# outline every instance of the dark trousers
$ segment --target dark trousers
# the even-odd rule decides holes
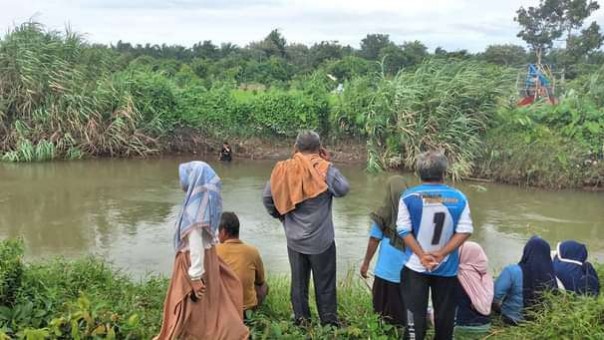
[[[434,310],[435,335],[434,339],[439,340],[452,339],[455,323],[456,301],[456,294],[458,287],[457,277],[442,277],[424,274],[415,272],[405,267],[402,273],[401,285],[403,297],[407,311],[407,326],[405,334],[405,339],[412,339],[423,340],[426,332],[426,317],[428,304],[429,292],[431,291]]]
[[[400,283],[393,283],[376,276],[375,277],[372,289],[372,299],[374,312],[380,315],[388,323],[398,326],[405,326],[405,310],[401,294]]]
[[[337,309],[336,282],[336,247],[334,242],[327,250],[319,254],[303,254],[293,250],[288,247],[288,253],[292,276],[291,283],[291,300],[296,321],[305,320],[309,320],[311,316],[308,302],[310,274],[312,273],[318,311],[322,324],[338,324]]]

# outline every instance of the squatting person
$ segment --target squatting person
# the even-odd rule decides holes
[[[240,223],[236,214],[232,212],[223,212],[221,218],[219,229],[219,239],[221,243],[216,247],[218,256],[233,270],[242,283],[244,302],[243,306],[245,311],[252,310],[261,305],[268,292],[268,288],[265,278],[264,266],[259,252],[257,248],[240,240],[239,236],[240,232]]]

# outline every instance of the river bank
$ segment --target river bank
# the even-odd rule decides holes
[[[117,271],[100,259],[84,258],[73,260],[56,259],[30,263],[23,263],[23,247],[19,241],[5,241],[0,244],[0,338],[36,339],[89,339],[96,338],[119,339],[149,339],[159,331],[164,297],[167,286],[167,277],[151,275],[140,281],[135,281],[125,273]],[[268,281],[271,290],[266,302],[252,318],[249,324],[250,330],[255,339],[380,339],[397,338],[399,334],[397,330],[383,323],[372,313],[370,291],[356,275],[356,271],[352,271],[338,284],[339,314],[346,327],[339,329],[323,328],[315,323],[307,329],[296,328],[290,321],[291,313],[289,302],[289,279],[283,275],[269,275]],[[594,339],[604,337],[604,324],[600,321],[604,311],[604,298],[580,298],[568,295],[550,296],[534,321],[519,327],[505,327],[496,319],[491,333],[469,336],[473,338],[515,339],[520,338],[545,339],[553,338]],[[598,267],[599,276],[604,280],[604,267]]]
[[[533,187],[545,189],[560,189],[569,188],[587,191],[604,192],[604,161],[585,160],[581,166],[581,171],[587,174],[584,179],[578,180],[578,175],[560,168],[557,159],[539,160],[539,165],[549,167],[549,171],[538,171],[532,168],[532,162],[527,160],[521,164],[511,159],[506,160],[484,157],[477,160],[470,175],[456,179],[474,182],[498,183],[524,187]],[[202,137],[201,131],[187,130],[171,137],[170,141],[166,142],[167,147],[158,153],[159,156],[169,157],[175,155],[204,157],[211,160],[216,159],[224,141],[228,141],[233,149],[235,158],[250,160],[282,160],[291,156],[295,138],[272,139],[253,137],[248,138],[236,137],[219,139]],[[332,159],[335,163],[362,165],[369,168],[368,140],[356,139],[328,139],[326,146],[332,155]],[[401,164],[386,160],[380,161],[390,165],[383,170],[410,172],[414,171]]]
[[[159,153],[160,156],[189,155],[196,155],[205,157],[211,160],[217,159],[223,142],[227,141],[231,146],[233,150],[233,155],[235,159],[259,160],[282,160],[288,158],[292,155],[295,138],[276,138],[272,139],[253,137],[245,138],[241,137],[207,138],[202,137],[202,134],[193,130],[190,130],[178,135],[173,136],[167,144],[167,148]],[[367,142],[359,139],[344,139],[338,140],[328,141],[324,144],[329,151],[333,161],[338,163],[351,164],[365,164],[367,161]]]

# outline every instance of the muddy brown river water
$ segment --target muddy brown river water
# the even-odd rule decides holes
[[[76,257],[88,254],[100,256],[137,277],[150,273],[169,273],[173,259],[172,238],[173,226],[184,194],[179,189],[177,171],[178,163],[192,159],[187,157],[138,160],[96,160],[31,164],[0,164],[0,238],[24,236],[28,259],[47,259],[55,256]],[[592,261],[604,261],[604,194],[575,191],[549,191],[486,183],[468,183],[456,184],[468,195],[475,226],[474,239],[483,245],[495,270],[519,260],[524,242],[533,234],[539,234],[553,245],[560,240],[573,239],[588,244]],[[212,163],[223,180],[224,209],[237,212],[242,223],[241,238],[259,248],[270,273],[289,273],[284,233],[280,224],[267,215],[261,203],[261,192],[275,162],[238,160],[229,165]],[[359,263],[364,255],[369,225],[368,213],[383,199],[381,190],[388,174],[372,175],[365,173],[362,167],[340,165],[351,184],[350,195],[334,202],[334,215],[338,253],[338,269],[341,274]],[[416,183],[414,176],[408,175],[410,182]]]

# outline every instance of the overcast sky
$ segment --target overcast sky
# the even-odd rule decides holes
[[[425,43],[431,50],[439,46],[448,50],[467,49],[473,52],[483,50],[488,44],[512,43],[523,44],[516,36],[519,27],[513,20],[516,10],[521,6],[535,5],[539,0],[343,0],[81,0],[0,0],[0,27],[5,31],[15,23],[20,23],[31,18],[53,29],[63,29],[67,23],[76,31],[86,33],[86,39],[93,42],[114,43],[120,40],[136,43],[158,43],[179,44],[189,46],[201,40],[212,40],[216,43],[231,42],[243,46],[252,41],[261,39],[274,28],[280,29],[288,41],[310,44],[326,40],[334,40],[357,47],[361,39],[368,33],[386,33],[396,42],[419,40]],[[604,10],[600,9],[593,17],[604,27]]]

